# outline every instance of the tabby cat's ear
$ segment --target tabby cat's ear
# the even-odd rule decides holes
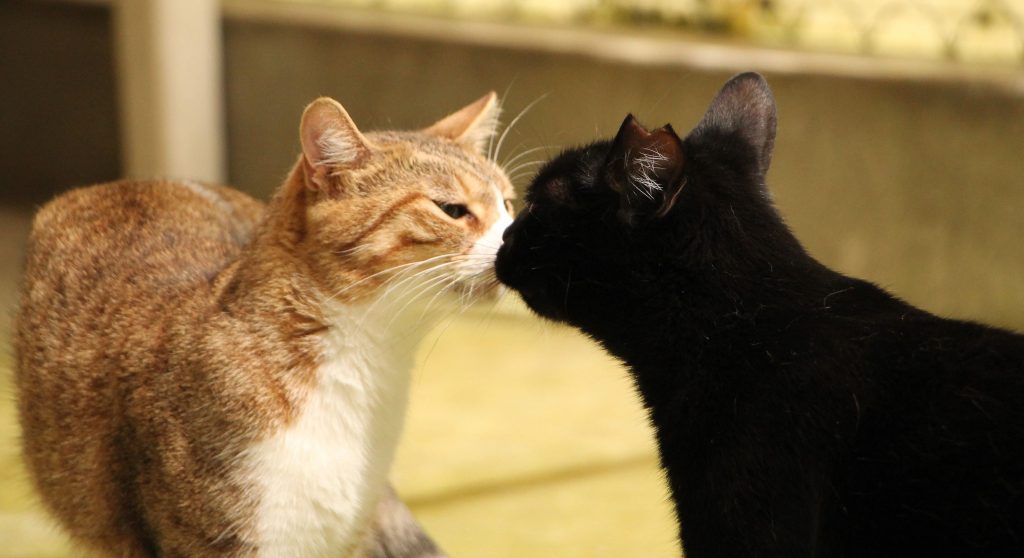
[[[641,218],[652,218],[663,217],[672,209],[682,188],[682,173],[685,160],[682,141],[669,124],[649,132],[630,113],[623,122],[614,140],[605,164],[610,187],[620,194],[620,216],[624,221],[633,222]]]
[[[690,135],[698,135],[709,132],[729,135],[736,134],[753,148],[755,157],[756,170],[763,178],[770,166],[776,131],[776,105],[771,90],[763,77],[752,71],[732,77],[722,88],[715,98],[701,121]]]
[[[335,100],[322,96],[309,105],[303,113],[300,128],[300,136],[305,162],[313,172],[311,177],[314,183],[319,183],[329,174],[340,169],[358,168],[371,152],[371,144],[358,129],[343,107]]]
[[[424,130],[425,133],[453,140],[466,145],[481,153],[485,151],[488,144],[497,131],[501,109],[496,92],[492,91],[476,101],[443,118]]]

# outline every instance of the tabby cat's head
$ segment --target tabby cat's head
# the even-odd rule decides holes
[[[650,313],[685,296],[717,296],[733,278],[755,277],[771,268],[773,258],[786,257],[779,251],[794,248],[764,186],[775,135],[775,104],[766,83],[758,74],[743,74],[727,82],[697,127],[683,139],[669,126],[648,131],[629,115],[615,138],[564,152],[541,169],[529,189],[524,209],[508,229],[497,259],[497,278],[520,293],[528,305],[541,315],[583,327],[599,313],[624,319],[639,306]]]
[[[493,275],[493,262],[504,228],[512,221],[509,201],[513,191],[505,172],[486,154],[495,131],[499,109],[496,95],[491,93],[422,130],[361,133],[342,106],[330,98],[319,98],[305,109],[300,129],[303,154],[292,176],[273,202],[279,215],[285,216],[284,237],[305,261],[325,292],[334,300],[351,301],[371,297],[388,282],[409,279],[407,287],[433,281],[434,287],[475,294],[491,291],[497,285]]]

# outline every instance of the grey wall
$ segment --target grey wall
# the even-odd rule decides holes
[[[57,191],[77,185],[110,180],[121,174],[111,26],[108,9],[96,6],[0,1],[0,177],[0,202],[41,202]]]

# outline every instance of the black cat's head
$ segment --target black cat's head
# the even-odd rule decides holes
[[[506,231],[496,264],[498,279],[517,291],[534,311],[545,317],[582,326],[595,311],[621,316],[639,303],[674,297],[680,290],[715,290],[730,277],[752,277],[750,270],[771,267],[783,244],[794,243],[771,204],[764,182],[772,151],[776,124],[774,99],[763,77],[747,72],[728,81],[694,130],[683,139],[668,125],[649,132],[630,114],[614,139],[563,152],[540,170],[529,189],[524,210]]]

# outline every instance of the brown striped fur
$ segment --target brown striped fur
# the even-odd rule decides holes
[[[318,384],[323,338],[333,328],[323,309],[327,300],[349,305],[372,301],[395,275],[385,270],[445,254],[465,254],[495,220],[495,197],[511,194],[507,177],[479,148],[497,109],[493,93],[423,131],[361,134],[338,103],[322,98],[306,109],[301,131],[303,154],[268,206],[227,187],[168,181],[124,181],[74,190],[45,205],[36,216],[30,237],[16,335],[17,383],[24,458],[44,503],[74,539],[110,556],[253,556],[261,554],[253,517],[261,495],[238,470],[246,449],[291,425]],[[367,534],[332,555],[346,556],[390,538],[398,549],[406,531],[424,537],[405,520],[400,534]],[[355,141],[355,158],[328,161],[333,139],[325,130],[345,135],[340,141]],[[407,513],[399,502],[378,506],[377,530],[396,521],[387,514]],[[465,204],[473,215],[457,220],[445,215],[434,201]],[[494,282],[488,277],[460,281],[485,292]]]

